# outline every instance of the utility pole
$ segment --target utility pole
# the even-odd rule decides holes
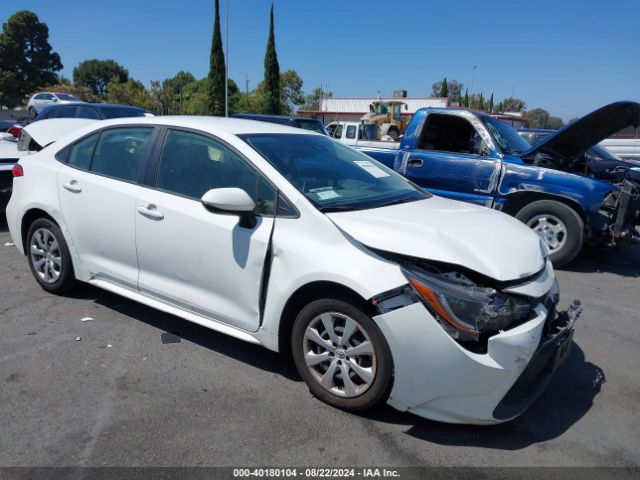
[[[225,43],[226,48],[225,61],[225,117],[229,117],[228,92],[228,88],[229,68],[228,70],[229,62],[229,0],[226,0],[226,30],[225,34],[226,38]]]

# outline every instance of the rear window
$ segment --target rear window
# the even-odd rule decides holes
[[[107,108],[101,108],[101,110],[106,120],[107,119],[121,118],[132,117],[141,117],[145,116],[145,112],[143,109],[127,107],[111,107]]]
[[[297,119],[296,122],[298,128],[300,128],[316,132],[321,133],[326,135],[327,133],[324,127],[321,122],[312,120],[305,120]]]

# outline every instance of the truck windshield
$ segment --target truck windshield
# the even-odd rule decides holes
[[[298,189],[315,207],[324,212],[371,209],[393,204],[409,202],[428,198],[430,195],[416,187],[394,172],[371,158],[325,136],[297,134],[247,134],[239,136],[259,153]]]
[[[491,117],[481,117],[482,120],[491,136],[501,149],[503,153],[510,155],[519,155],[531,148],[531,146],[524,138],[523,139],[513,127],[502,121]]]

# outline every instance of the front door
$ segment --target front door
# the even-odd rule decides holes
[[[260,319],[260,295],[263,269],[274,221],[275,189],[239,154],[219,141],[203,134],[169,129],[158,162],[155,184],[151,187],[141,189],[136,204],[136,241],[140,271],[138,283],[140,290],[193,311],[249,331],[257,331]],[[199,200],[209,189],[235,187],[244,189],[256,202],[257,223],[252,229],[239,225],[239,216],[210,212]]]
[[[438,195],[487,206],[491,204],[501,165],[499,160],[472,124],[465,117],[443,114],[430,114],[427,119],[416,150],[405,155],[401,169],[403,174],[410,180]]]

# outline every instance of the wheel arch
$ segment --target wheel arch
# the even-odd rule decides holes
[[[516,192],[508,196],[504,202],[501,211],[515,217],[516,214],[526,206],[536,201],[545,200],[555,201],[563,204],[569,207],[579,215],[585,226],[588,226],[588,218],[584,209],[578,202],[563,196],[551,194],[544,192]]]
[[[281,352],[289,352],[292,329],[296,317],[302,308],[309,303],[315,300],[330,298],[351,302],[372,317],[376,315],[374,307],[365,299],[355,291],[348,287],[338,283],[330,281],[313,281],[298,288],[288,299],[282,311],[278,328],[278,350]]]
[[[27,236],[29,228],[33,222],[39,218],[46,218],[54,223],[60,228],[60,223],[51,215],[45,211],[39,208],[32,208],[27,210],[23,216],[22,216],[20,229],[22,246],[24,250],[24,254],[27,255],[28,251],[27,246]]]

